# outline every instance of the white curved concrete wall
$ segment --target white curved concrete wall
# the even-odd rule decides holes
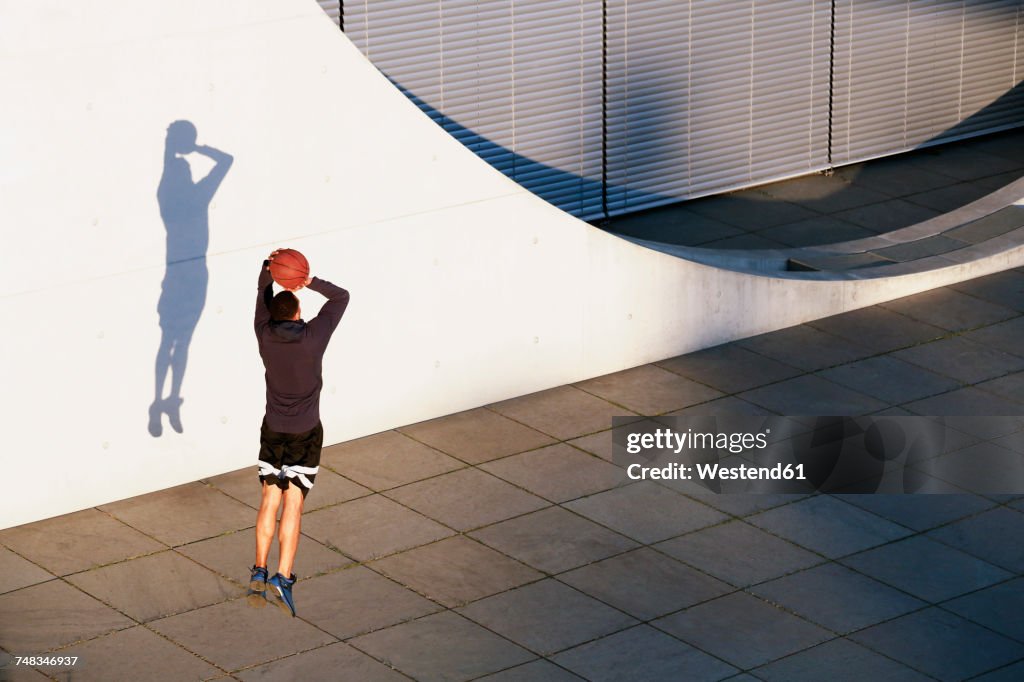
[[[15,525],[235,469],[255,461],[263,402],[262,370],[251,328],[256,276],[261,259],[277,245],[298,248],[310,258],[315,273],[351,290],[353,302],[326,355],[322,412],[327,442],[334,442],[639,364],[1020,264],[1019,249],[968,265],[899,278],[836,282],[759,277],[695,264],[619,240],[556,210],[502,177],[426,119],[370,65],[310,0],[179,0],[159,3],[107,0],[79,3],[0,1],[0,80],[6,103],[0,110],[0,203],[5,253],[5,326],[2,349],[4,464],[21,475],[0,501],[0,527]],[[146,428],[160,328],[156,307],[165,271],[164,228],[156,200],[166,126],[179,118],[195,123],[200,141],[234,155],[234,164],[209,207],[209,292],[192,343],[182,394],[184,432],[152,437]],[[302,294],[307,313],[320,305],[317,294]],[[190,155],[193,175],[202,176],[204,159]]]

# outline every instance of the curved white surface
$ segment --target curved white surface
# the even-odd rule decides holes
[[[493,170],[418,112],[336,29],[312,0],[24,2],[0,2],[0,74],[6,105],[0,109],[0,193],[7,276],[3,299],[7,314],[2,350],[4,461],[17,478],[0,501],[0,527],[16,525],[228,471],[255,462],[263,403],[263,376],[251,325],[257,267],[271,248],[287,245],[304,251],[317,274],[351,290],[352,303],[325,356],[322,410],[326,442],[336,442],[875,303],[1024,263],[1020,247],[924,273],[859,281],[782,279],[717,269],[646,249],[602,232],[546,204]],[[234,162],[209,209],[209,293],[194,335],[182,391],[184,432],[152,437],[146,429],[160,329],[156,308],[165,272],[164,228],[156,200],[166,127],[179,118],[195,123],[199,141],[234,155]],[[210,164],[191,154],[193,176],[203,176]],[[301,296],[307,313],[320,305],[316,293]]]

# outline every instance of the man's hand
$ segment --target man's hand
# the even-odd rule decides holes
[[[270,262],[271,264],[275,257],[282,249],[279,248],[274,250],[265,260],[267,269],[269,270]]]
[[[295,292],[307,286],[311,283],[311,277],[307,277],[303,283],[296,287],[287,289],[290,291]]]

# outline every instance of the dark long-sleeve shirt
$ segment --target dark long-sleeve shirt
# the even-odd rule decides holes
[[[272,277],[265,266],[260,272],[254,322],[260,352],[266,371],[266,424],[271,430],[283,433],[302,433],[315,427],[319,421],[319,399],[322,386],[322,359],[329,341],[349,304],[349,291],[314,276],[308,288],[323,295],[328,299],[316,317],[309,321],[272,321],[268,305],[273,296]]]

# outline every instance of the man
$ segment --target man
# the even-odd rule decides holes
[[[319,398],[322,385],[322,359],[328,343],[347,307],[350,297],[348,291],[316,277],[309,278],[300,286],[274,295],[269,265],[279,251],[274,251],[264,263],[260,273],[254,323],[260,354],[266,369],[266,410],[261,432],[259,475],[262,487],[262,498],[256,524],[256,560],[251,572],[250,591],[262,598],[269,583],[282,606],[295,615],[292,587],[296,579],[292,571],[300,532],[300,520],[305,496],[313,486],[318,468],[323,435],[319,414]],[[299,301],[293,292],[305,286],[328,298],[318,315],[307,323],[302,320]],[[283,499],[279,533],[279,560],[277,573],[268,579],[267,560],[275,529],[277,513]]]

